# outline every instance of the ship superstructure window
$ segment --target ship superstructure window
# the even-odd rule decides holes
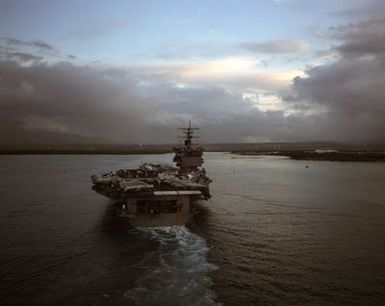
[[[138,200],[136,203],[137,209],[137,213],[140,214],[163,214],[180,213],[182,205],[178,201],[174,200]]]

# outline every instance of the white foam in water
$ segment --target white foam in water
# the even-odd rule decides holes
[[[164,227],[158,228],[141,229],[145,232],[149,234],[149,239],[159,242],[159,246],[157,250],[148,254],[139,264],[146,272],[136,282],[136,286],[125,293],[125,296],[131,303],[139,305],[216,305],[214,300],[215,296],[210,289],[212,283],[207,274],[216,269],[215,265],[209,263],[206,258],[207,253],[209,249],[204,239],[198,235],[190,232],[186,227]]]

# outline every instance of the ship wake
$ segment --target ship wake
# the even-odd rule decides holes
[[[158,245],[157,249],[148,253],[140,263],[138,268],[144,272],[137,280],[134,287],[130,289],[125,293],[125,297],[134,305],[216,305],[215,300],[215,296],[210,289],[212,282],[208,274],[216,269],[216,266],[208,262],[206,256],[209,249],[204,239],[198,235],[193,233],[185,227],[172,227],[144,228],[140,229],[150,240]]]

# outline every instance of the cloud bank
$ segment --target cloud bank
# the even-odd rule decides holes
[[[338,57],[331,62],[306,69],[304,76],[299,71],[265,71],[258,58],[237,56],[188,64],[109,66],[97,64],[76,64],[62,60],[62,53],[50,44],[40,41],[24,41],[10,37],[0,39],[0,135],[2,143],[70,142],[141,143],[170,143],[175,141],[176,127],[190,120],[201,127],[204,142],[306,141],[385,142],[385,74],[385,18],[377,17],[330,29],[330,36],[335,41],[329,52],[337,52]],[[242,44],[240,50],[277,55],[289,53],[300,53],[308,50],[308,45],[300,41],[271,41],[262,43]],[[76,59],[71,55],[64,59]],[[52,60],[53,53],[57,60]]]
[[[349,140],[356,139],[362,141],[366,140],[383,142],[385,138],[385,123],[383,119],[385,115],[385,61],[385,18],[376,18],[330,29],[331,35],[341,42],[333,48],[339,53],[339,59],[332,63],[311,68],[306,71],[307,76],[294,78],[290,93],[283,96],[286,101],[305,107],[323,107],[327,109],[327,120],[339,138]]]

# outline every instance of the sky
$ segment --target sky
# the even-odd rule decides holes
[[[214,143],[335,141],[349,143],[385,143],[385,2],[381,0],[320,0],[154,1],[104,1],[0,0],[0,144],[112,143],[121,144],[158,144],[175,142],[176,128],[190,121],[201,128],[202,142]]]

